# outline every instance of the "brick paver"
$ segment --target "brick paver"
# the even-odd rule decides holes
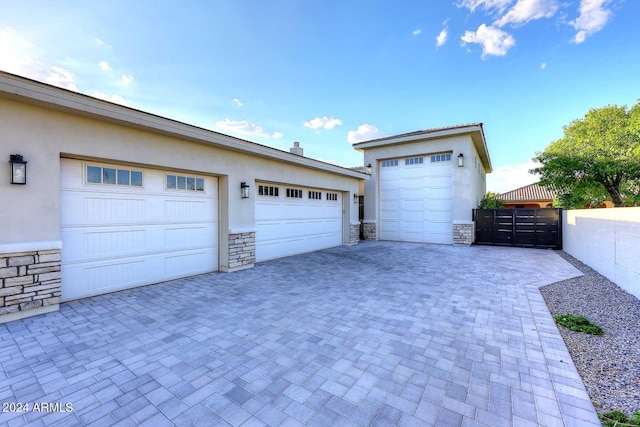
[[[600,425],[597,416],[537,287],[581,274],[552,251],[493,247],[462,247],[386,242],[363,242],[356,246],[338,248],[262,263],[251,269],[229,274],[213,273],[61,304],[61,311],[0,325],[0,402],[29,404],[29,413],[0,413],[0,425],[159,425],[441,425],[464,426],[503,425]],[[59,412],[33,410],[35,403],[60,403]],[[73,406],[73,412],[64,412],[67,402]]]

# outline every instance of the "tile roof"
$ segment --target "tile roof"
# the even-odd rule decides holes
[[[520,188],[496,195],[496,198],[500,200],[509,202],[514,201],[523,201],[546,200],[553,200],[557,193],[548,187],[542,186],[538,183],[534,183]]]

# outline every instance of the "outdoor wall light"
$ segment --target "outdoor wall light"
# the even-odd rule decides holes
[[[372,169],[372,165],[369,163],[366,167],[366,173],[370,175],[371,175]]]
[[[358,204],[359,202],[359,195],[355,193],[354,193],[353,197],[354,201],[354,204]]]
[[[250,186],[245,183],[247,182],[241,182],[241,197],[244,198],[249,198],[250,196],[249,189],[250,191]]]
[[[23,160],[23,155],[10,155],[11,171],[11,184],[17,184],[22,185],[26,184],[26,166],[27,162]]]
[[[464,165],[464,157],[462,153],[461,152],[458,156],[458,165],[459,167],[463,167]]]

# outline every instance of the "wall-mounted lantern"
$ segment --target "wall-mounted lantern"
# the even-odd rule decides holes
[[[11,184],[17,184],[22,185],[26,184],[26,166],[27,162],[23,160],[23,155],[10,155],[11,171]]]
[[[458,167],[463,167],[464,165],[464,157],[462,153],[460,153],[457,158],[458,158]]]
[[[370,175],[371,175],[372,169],[372,165],[369,163],[366,167],[366,173]]]
[[[359,204],[359,196],[358,194],[354,194],[353,196],[353,200],[354,204]]]
[[[250,196],[250,191],[249,193],[250,187],[246,182],[241,182],[241,197],[244,198],[249,198]]]

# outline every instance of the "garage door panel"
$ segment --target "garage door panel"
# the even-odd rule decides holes
[[[428,187],[431,188],[441,188],[450,189],[451,187],[451,177],[449,176],[431,176],[428,180]]]
[[[386,190],[381,190],[380,193],[381,200],[392,202],[397,201],[400,195],[400,190],[392,190],[384,189]]]
[[[164,227],[164,250],[183,250],[189,248],[198,248],[209,247],[212,241],[217,241],[218,223],[212,223],[208,224],[190,225]]]
[[[388,209],[390,210],[385,210],[381,211],[381,215],[380,216],[382,221],[386,221],[393,220],[397,221],[399,218],[399,210],[397,209]]]
[[[218,270],[218,222],[217,177],[202,177],[205,191],[164,190],[165,173],[159,169],[120,167],[143,172],[143,187],[134,188],[123,185],[99,185],[85,183],[83,171],[90,162],[61,158],[61,235],[63,244],[62,259],[62,300],[69,300],[211,271]],[[115,165],[99,164],[103,167],[120,168]]]
[[[174,199],[172,200],[164,200],[164,222],[197,222],[206,221],[211,218],[210,212],[217,211],[217,205],[210,200],[188,200]]]

